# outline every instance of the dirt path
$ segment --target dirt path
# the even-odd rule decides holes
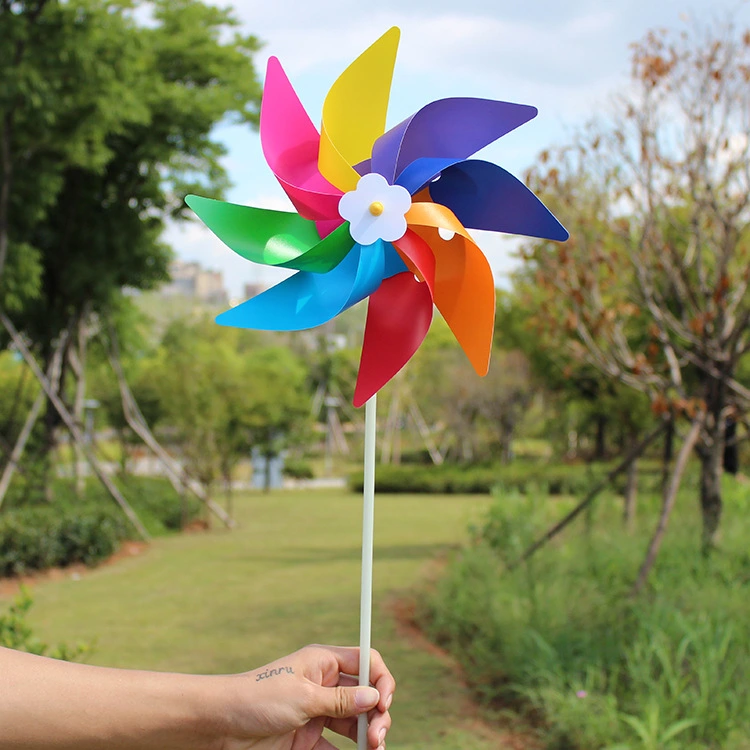
[[[503,750],[542,750],[543,746],[530,728],[520,725],[520,721],[514,722],[510,715],[499,722],[492,722],[482,715],[480,707],[467,696],[460,707],[460,714],[465,717],[465,728],[476,736],[489,741],[496,747]],[[462,669],[454,657],[427,638],[418,623],[416,616],[416,604],[413,598],[395,598],[390,604],[390,609],[396,623],[398,634],[406,640],[416,649],[425,651],[451,669],[459,683],[465,688],[464,693],[468,696],[470,691]]]

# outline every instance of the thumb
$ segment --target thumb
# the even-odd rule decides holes
[[[332,688],[318,687],[314,695],[311,708],[311,716],[323,716],[335,718],[343,718],[352,717],[368,711],[376,706],[379,701],[379,693],[374,687],[347,687],[337,686]]]

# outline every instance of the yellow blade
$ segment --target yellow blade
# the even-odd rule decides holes
[[[387,108],[400,33],[398,27],[393,27],[350,64],[334,83],[327,96],[323,106],[321,136],[318,164],[321,174],[331,183],[344,192],[354,190],[359,177],[352,166],[371,157],[372,144],[385,130]]]

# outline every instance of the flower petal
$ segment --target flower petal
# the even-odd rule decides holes
[[[477,98],[447,98],[430,103],[379,138],[372,148],[372,169],[386,177],[389,182],[397,182],[413,193],[449,164],[464,160],[485,146],[535,117],[538,110],[531,106]],[[440,168],[428,162],[407,174],[408,182],[401,179],[401,173],[412,163],[422,158],[445,160]]]
[[[260,137],[266,161],[296,208],[303,217],[313,220],[337,218],[337,205],[341,192],[327,181],[319,172],[317,163],[320,140],[318,132],[307,114],[277,58],[270,57],[268,63],[260,116]]]
[[[497,165],[482,160],[470,160],[451,166],[443,171],[439,180],[428,185],[430,195],[435,202],[447,206],[465,227],[564,241],[568,239],[569,234],[556,218],[532,192],[521,181]]]
[[[322,127],[318,164],[321,174],[334,185],[343,191],[354,190],[360,175],[352,167],[370,157],[373,142],[384,132],[388,102],[400,31],[394,26],[357,58],[335,81],[326,98],[323,106]]]
[[[379,286],[383,278],[384,263],[382,247],[363,249],[356,245],[343,261],[329,273],[321,274],[301,271],[261,294],[219,315],[216,320],[218,324],[234,327],[281,331],[302,330],[315,327],[327,322],[340,313],[373,293]]]
[[[418,282],[411,272],[398,274],[385,280],[369,300],[363,346],[353,402],[355,407],[359,407],[381,388],[396,374],[400,371],[418,349],[430,327],[433,311],[432,296],[427,284]]]
[[[415,203],[406,215],[410,228],[428,244],[434,254],[435,268],[434,301],[477,373],[484,376],[488,371],[494,327],[495,303],[495,290],[491,268],[482,252],[450,210],[443,206],[431,203]],[[455,233],[450,240],[443,240],[437,228],[443,228]]]

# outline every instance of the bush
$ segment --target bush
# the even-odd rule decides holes
[[[294,479],[314,479],[314,472],[312,466],[309,462],[299,459],[287,459],[284,464],[283,471],[284,475]]]
[[[391,465],[376,467],[376,492],[385,493],[486,494],[493,492],[531,494],[542,491],[554,495],[579,495],[584,493],[605,475],[607,467],[603,465],[552,465],[518,462],[508,465],[480,466],[445,464],[440,466],[404,465],[395,466]],[[363,476],[361,472],[350,477],[350,485],[354,491],[362,491]]]
[[[150,533],[157,535],[162,534],[166,531],[177,531],[200,516],[202,503],[190,492],[181,497],[166,479],[138,477],[127,477],[123,482],[123,491],[136,512],[141,517]]]
[[[19,509],[0,516],[0,576],[16,575],[52,567],[62,567],[76,563],[93,565],[110,556],[118,547],[122,540],[132,535],[130,525],[117,508],[107,509],[89,505],[76,508],[42,508]]]
[[[102,487],[92,480],[87,484],[84,500],[77,499],[71,482],[59,481],[54,484],[54,503],[43,503],[35,495],[32,503],[3,512],[0,516],[0,577],[80,563],[92,566],[112,555],[124,539],[133,537],[136,532],[128,520]],[[128,477],[120,483],[124,494],[151,534],[157,535],[176,530],[198,517],[201,503],[192,495],[180,496],[165,479]]]
[[[620,522],[621,500],[607,493],[593,509],[588,523],[578,523],[511,574],[504,566],[570,507],[570,502],[514,493],[494,505],[483,523],[474,529],[474,541],[454,558],[432,591],[423,597],[423,622],[435,640],[458,656],[478,696],[487,702],[522,703],[533,708],[543,724],[548,748],[589,749],[597,748],[685,750],[750,747],[750,685],[744,678],[750,668],[750,556],[746,550],[750,519],[745,512],[748,490],[728,478],[722,549],[708,561],[700,556],[700,523],[692,492],[683,492],[650,583],[650,589],[636,601],[627,595],[644,553],[646,535],[654,529],[659,497],[641,498],[638,534],[625,534]]]

